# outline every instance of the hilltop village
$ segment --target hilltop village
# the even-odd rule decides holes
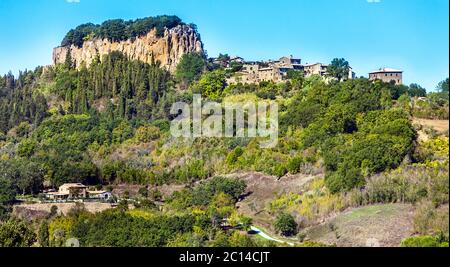
[[[243,57],[223,55],[221,53],[218,57],[209,59],[209,62],[224,68],[231,70],[237,70],[232,76],[227,79],[227,84],[234,84],[238,83],[249,84],[257,83],[265,81],[269,81],[277,83],[282,82],[288,79],[288,74],[290,70],[302,71],[306,77],[317,75],[321,77],[326,81],[335,79],[329,75],[328,70],[329,65],[321,63],[302,64],[302,59],[293,57],[292,55],[282,57],[278,60],[258,61],[245,61]],[[403,71],[389,68],[381,68],[369,73],[369,79],[374,81],[378,79],[388,83],[392,81],[396,85],[401,85],[403,82]],[[347,74],[344,80],[356,78],[356,74],[349,65]]]

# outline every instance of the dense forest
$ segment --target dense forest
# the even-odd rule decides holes
[[[293,236],[303,227],[313,225],[323,216],[349,207],[400,202],[425,205],[417,233],[423,236],[431,236],[434,243],[448,242],[448,226],[440,224],[447,214],[438,212],[438,207],[448,204],[448,133],[440,134],[413,124],[412,118],[448,119],[448,79],[441,82],[435,92],[428,92],[419,85],[397,85],[360,78],[350,80],[325,82],[320,76],[305,77],[301,71],[291,72],[283,83],[262,82],[258,84],[227,84],[226,79],[238,69],[227,69],[207,62],[202,54],[188,54],[183,57],[174,75],[161,68],[157,62],[150,64],[130,60],[122,54],[115,52],[95,60],[89,67],[74,68],[69,56],[65,64],[22,72],[16,78],[10,73],[0,78],[0,221],[0,246],[28,246],[37,242],[41,246],[62,246],[68,237],[80,237],[82,246],[253,246],[276,245],[252,238],[242,233],[251,223],[251,218],[239,213],[235,206],[248,186],[241,181],[221,177],[234,172],[258,172],[281,179],[287,175],[323,175],[305,189],[314,188],[309,195],[277,194],[267,208],[276,231],[285,236]],[[171,104],[181,100],[191,104],[193,93],[200,93],[205,99],[239,103],[249,101],[276,101],[280,106],[279,122],[280,132],[278,146],[270,149],[258,148],[259,138],[198,138],[186,143],[169,135]],[[65,217],[54,212],[45,218],[31,223],[15,223],[11,213],[13,204],[21,197],[41,198],[43,188],[55,188],[67,182],[79,182],[98,188],[113,188],[122,184],[140,186],[142,190],[131,210],[125,201],[115,209],[95,214],[89,213],[80,206]],[[91,35],[114,40],[139,36],[154,27],[174,27],[182,22],[177,18],[164,16],[130,22],[108,21],[100,26],[87,24],[70,32],[62,44],[78,44]],[[158,187],[183,184],[184,189],[162,197]],[[224,231],[220,224],[225,220],[237,231]],[[405,245],[431,241],[427,238],[423,240],[405,240]],[[426,141],[418,139],[421,132],[428,132]],[[166,204],[159,210],[154,204],[162,200]],[[301,245],[318,246],[323,244],[302,242]],[[417,176],[425,179],[412,180],[411,172]],[[18,234],[13,239],[5,232]],[[295,213],[303,220],[294,219]]]
[[[7,131],[23,122],[27,122],[31,124],[38,125],[45,118],[47,111],[47,103],[45,97],[40,93],[33,90],[34,85],[42,72],[42,68],[39,68],[34,71],[30,71],[20,72],[16,80],[11,73],[0,78],[0,132],[6,133]],[[23,133],[19,133],[21,136]]]
[[[102,58],[103,60],[98,59],[88,68],[83,67],[78,71],[71,68],[70,57],[64,66],[60,66],[50,75],[54,76],[55,84],[51,91],[65,101],[68,105],[65,109],[68,113],[77,114],[81,114],[87,112],[96,105],[100,105],[107,102],[103,108],[109,115],[121,118],[134,119],[132,118],[153,119],[164,116],[164,102],[169,95],[169,89],[173,90],[172,85],[172,79],[169,73],[158,66],[156,63],[152,65],[143,63],[138,61],[130,61],[122,54],[118,52],[114,52]]]

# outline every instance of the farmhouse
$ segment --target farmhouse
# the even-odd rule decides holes
[[[403,72],[402,70],[393,69],[389,68],[380,68],[380,69],[369,73],[369,79],[373,81],[374,80],[380,80],[384,82],[389,83],[393,82],[394,84],[399,85],[403,84],[402,78]]]
[[[46,197],[51,200],[57,200],[80,199],[95,199],[108,200],[112,198],[111,193],[106,191],[96,191],[98,190],[93,191],[88,189],[88,187],[80,183],[66,183],[59,187],[58,191],[49,191],[44,193]]]

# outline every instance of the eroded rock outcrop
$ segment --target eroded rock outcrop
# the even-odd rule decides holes
[[[74,45],[68,46],[58,47],[53,50],[53,64],[65,63],[67,53],[69,50],[74,64],[78,69],[84,62],[88,67],[98,55],[101,57],[114,51],[121,52],[133,60],[139,60],[148,63],[152,63],[152,59],[161,63],[161,66],[173,72],[180,61],[182,56],[187,53],[196,52],[203,53],[203,45],[201,41],[200,36],[195,29],[188,25],[180,25],[171,29],[166,29],[162,37],[158,37],[156,33],[156,29],[152,30],[145,35],[137,38],[119,42],[112,42],[106,39],[95,39],[84,42],[82,47],[78,47]]]

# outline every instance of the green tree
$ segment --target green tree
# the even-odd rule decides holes
[[[426,97],[427,94],[426,89],[417,84],[414,83],[410,85],[409,88],[408,92],[411,97]]]
[[[71,51],[69,48],[66,53],[65,61],[64,66],[69,70],[74,68],[75,67],[74,64],[71,53]]]
[[[218,100],[222,97],[222,93],[226,85],[225,71],[221,70],[217,70],[205,73],[196,84],[194,84],[192,89],[194,93],[199,93],[203,96],[208,98],[212,100]]]
[[[204,70],[206,65],[205,60],[202,54],[198,53],[190,53],[188,54],[184,54],[176,68],[175,77],[181,82],[183,87],[187,88],[191,83],[199,78]]]
[[[19,143],[17,150],[18,155],[21,157],[27,158],[31,157],[34,153],[37,146],[38,146],[37,142],[33,139],[25,139]]]
[[[43,172],[41,166],[33,162],[26,160],[19,160],[15,165],[18,171],[18,175],[16,179],[16,186],[24,196],[26,193],[35,194],[39,193],[42,188],[43,178]]]
[[[448,93],[449,91],[449,78],[446,78],[446,79],[440,82],[439,83],[437,87],[437,90],[440,92],[444,92]]]
[[[48,247],[49,245],[49,229],[48,231],[49,224],[47,220],[43,220],[40,225],[39,228],[37,240],[38,240],[40,246],[43,247]]]
[[[390,91],[386,89],[383,89],[381,93],[380,101],[383,108],[386,109],[390,109],[392,106],[393,105],[392,100],[392,96]]]
[[[285,236],[291,236],[296,234],[298,225],[292,215],[283,212],[277,216],[276,220],[274,225],[276,230],[280,233]]]
[[[16,191],[12,182],[8,176],[8,178],[2,177],[2,175],[0,172],[0,220],[5,218],[7,217],[10,210],[12,204],[15,199]],[[5,173],[5,169],[1,168],[0,169],[2,169],[2,173]],[[0,165],[0,167],[4,167],[2,166]]]
[[[398,103],[402,108],[406,110],[410,110],[411,99],[409,95],[407,94],[405,94],[401,96],[398,99]]]
[[[36,236],[34,232],[24,223],[20,221],[9,220],[0,224],[0,247],[31,247],[36,240]]]
[[[335,58],[328,67],[327,71],[330,76],[335,78],[339,81],[348,79],[350,68],[349,63],[343,58]]]
[[[303,71],[290,69],[287,73],[287,78],[291,80],[292,81],[293,89],[302,89],[305,81],[305,76]]]

